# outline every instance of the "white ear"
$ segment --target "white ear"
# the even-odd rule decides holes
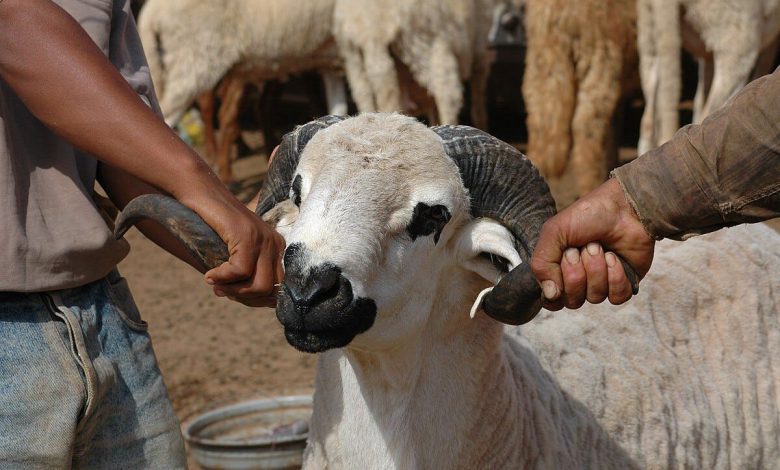
[[[455,245],[457,262],[464,267],[476,273],[488,281],[495,284],[504,273],[498,270],[490,260],[492,256],[501,258],[507,262],[509,271],[519,265],[522,261],[514,246],[514,239],[510,231],[499,223],[491,219],[479,218],[469,223],[461,230]]]
[[[262,215],[262,219],[270,225],[287,240],[289,234],[293,227],[299,213],[299,209],[293,202],[288,199],[286,199],[275,206],[264,214]]]

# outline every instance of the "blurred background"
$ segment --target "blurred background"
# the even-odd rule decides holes
[[[298,3],[287,0],[134,0],[134,9],[160,103],[167,122],[208,161],[240,200],[248,201],[261,187],[269,154],[286,132],[320,115],[399,110],[430,124],[465,124],[481,128],[524,151],[548,180],[560,208],[604,182],[610,170],[667,141],[678,127],[704,119],[751,79],[769,73],[778,65],[779,10],[760,0],[308,0]],[[171,257],[167,257],[135,230],[127,236],[134,249],[119,268],[131,283],[136,300],[150,326],[159,362],[179,418],[185,421],[207,410],[249,398],[312,393],[315,358],[288,347],[272,309],[253,309],[213,296],[200,274]]]

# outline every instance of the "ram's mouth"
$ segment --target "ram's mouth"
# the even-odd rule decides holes
[[[371,299],[365,298],[358,298],[353,300],[347,305],[339,309],[328,309],[327,301],[307,311],[303,312],[296,308],[288,295],[282,290],[279,297],[276,313],[277,317],[284,328],[285,336],[289,344],[302,352],[313,353],[323,352],[330,349],[344,347],[348,345],[357,335],[366,331],[373,325],[377,311],[375,302]]]

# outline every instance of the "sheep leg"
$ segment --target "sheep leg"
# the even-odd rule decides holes
[[[344,59],[345,70],[351,93],[357,107],[360,112],[373,112],[377,110],[371,85],[365,69],[362,57],[360,50],[355,47],[349,46],[342,47],[342,55]]]
[[[215,162],[217,153],[216,144],[214,124],[215,98],[214,89],[201,94],[197,99],[198,106],[204,126],[204,136],[206,147],[206,151],[209,161],[213,163]]]
[[[758,57],[752,74],[750,80],[754,80],[772,72],[774,69],[774,62],[780,49],[780,35],[778,35],[763,48]]]
[[[680,56],[682,44],[679,22],[679,6],[676,0],[645,0],[638,3],[638,48],[640,59],[640,77],[646,104],[640,126],[640,137],[638,149],[640,155],[670,139],[679,127],[678,109],[682,86]]]
[[[748,51],[714,52],[714,76],[711,89],[701,113],[701,119],[705,118],[722,106],[729,98],[746,84],[758,56],[758,50]]]
[[[363,60],[365,65],[366,75],[373,91],[376,102],[377,110],[381,112],[386,112],[401,111],[401,97],[399,80],[393,59],[386,44],[377,43],[367,44],[364,50]]]
[[[706,98],[710,91],[713,78],[713,67],[714,65],[712,59],[706,58],[698,59],[698,79],[696,93],[694,98],[693,119],[693,123],[699,124],[703,119],[702,114],[706,100]]]
[[[565,39],[559,40],[547,33],[546,24],[530,25],[527,32],[528,44],[522,90],[527,113],[528,145],[528,156],[545,178],[559,177],[563,174],[568,160],[571,147],[571,123],[576,101],[576,81],[574,65],[572,61],[570,45]]]
[[[244,81],[237,78],[228,78],[222,90],[222,100],[219,112],[219,122],[220,126],[219,141],[219,146],[216,163],[220,180],[224,183],[232,182],[233,178],[231,163],[231,152],[233,144],[240,135],[240,130],[238,124],[238,109],[244,90]]]
[[[473,126],[483,130],[488,130],[488,118],[486,108],[486,91],[491,61],[485,51],[478,51],[473,68],[470,86],[471,96],[471,117]]]
[[[347,109],[346,90],[343,77],[338,74],[328,71],[324,71],[322,75],[325,91],[328,110],[328,114],[332,115],[343,116],[347,115],[348,111]]]
[[[584,195],[594,189],[606,179],[607,173],[611,168],[607,168],[606,147],[609,127],[619,99],[619,88],[620,75],[618,67],[596,66],[597,63],[607,64],[621,61],[618,55],[612,58],[608,55],[604,57],[595,57],[580,83],[577,99],[577,103],[572,122],[573,145],[572,150],[572,169],[575,173],[579,194]]]
[[[444,40],[436,40],[431,48],[430,65],[430,79],[429,88],[436,105],[440,124],[458,124],[458,115],[463,104],[463,91],[457,59]]]

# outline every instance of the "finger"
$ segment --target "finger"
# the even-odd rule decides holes
[[[565,252],[561,266],[564,288],[564,304],[567,308],[574,309],[579,308],[584,303],[586,294],[587,280],[585,271],[578,248],[568,248]]]
[[[543,303],[543,308],[544,308],[551,311],[558,311],[564,308],[564,303],[563,298],[560,298],[556,301],[549,301],[545,300]]]
[[[588,302],[596,304],[603,302],[607,297],[609,293],[607,266],[603,249],[599,243],[592,242],[588,244],[581,254],[581,259],[586,275],[587,282],[586,293],[586,298]]]
[[[608,298],[611,304],[619,305],[630,299],[632,295],[632,290],[631,285],[626,276],[620,263],[615,254],[611,252],[606,252],[605,257],[607,267],[609,290]]]
[[[255,273],[257,256],[255,247],[250,247],[245,248],[240,246],[234,250],[227,262],[209,271],[205,275],[206,279],[209,284],[230,284],[251,279]]]
[[[560,264],[563,254],[563,250],[566,246],[562,237],[563,234],[555,220],[551,219],[543,225],[538,242],[533,254],[531,261],[531,267],[541,286],[543,291],[544,298],[552,304],[561,298],[564,286],[563,277]]]
[[[219,292],[229,297],[251,298],[259,296],[268,296],[274,294],[274,270],[273,257],[277,256],[273,253],[266,252],[271,250],[267,250],[258,257],[258,259],[254,275],[251,279],[246,281],[227,284],[219,284],[215,285],[215,293]]]
[[[260,307],[275,308],[277,303],[276,297],[259,297],[250,299],[232,298],[228,297],[232,300],[240,303],[247,306],[252,307]]]

